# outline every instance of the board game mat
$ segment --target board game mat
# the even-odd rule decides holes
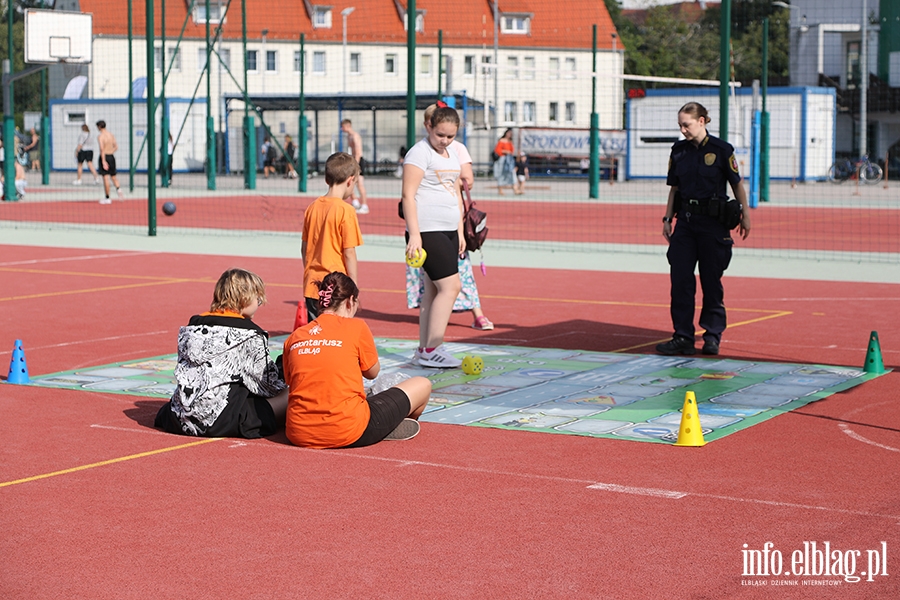
[[[832,366],[763,362],[710,357],[643,355],[447,342],[444,347],[456,356],[481,356],[485,365],[482,374],[466,375],[461,369],[437,370],[411,364],[417,341],[377,338],[382,378],[422,375],[432,380],[433,392],[422,421],[428,422],[663,443],[672,443],[677,439],[686,391],[694,391],[705,441],[710,442],[879,376],[858,368]],[[176,354],[30,377],[32,385],[56,388],[78,389],[168,399],[175,389],[174,374]],[[282,353],[285,335],[269,340],[273,358]]]

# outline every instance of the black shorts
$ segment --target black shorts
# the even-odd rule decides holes
[[[77,164],[80,165],[86,162],[91,163],[93,160],[93,150],[82,150],[77,153]]]
[[[113,176],[117,175],[116,163],[114,155],[106,155],[106,161],[108,166],[108,170],[103,168],[103,159],[98,159],[98,166],[97,170],[98,174],[102,175],[106,175]]]
[[[343,448],[353,448],[369,446],[380,442],[400,424],[410,414],[411,404],[408,397],[404,391],[395,386],[366,399],[370,408],[370,419],[365,430],[357,441]]]
[[[458,274],[459,240],[458,231],[421,232],[422,246],[427,253],[425,262],[422,267],[432,281],[436,281]],[[406,236],[407,243],[409,240],[409,235],[407,231]]]

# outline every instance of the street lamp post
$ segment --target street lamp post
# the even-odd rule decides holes
[[[343,83],[342,93],[346,94],[347,90],[347,23],[348,16],[355,11],[355,7],[347,7],[341,11],[342,19],[342,30],[343,34],[342,39],[342,61]]]

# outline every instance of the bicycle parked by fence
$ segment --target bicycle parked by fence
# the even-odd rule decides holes
[[[874,184],[880,182],[883,176],[883,170],[879,165],[869,161],[868,156],[863,156],[860,160],[855,163],[847,159],[841,159],[835,162],[830,168],[827,175],[827,179],[833,183],[839,184],[847,180],[858,179],[867,184]]]

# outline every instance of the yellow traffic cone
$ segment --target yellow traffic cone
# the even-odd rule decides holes
[[[877,331],[872,331],[871,333],[864,365],[863,369],[865,373],[882,374],[885,370]]]
[[[700,447],[705,445],[694,392],[687,390],[683,406],[682,415],[678,437],[674,445],[679,446]]]

